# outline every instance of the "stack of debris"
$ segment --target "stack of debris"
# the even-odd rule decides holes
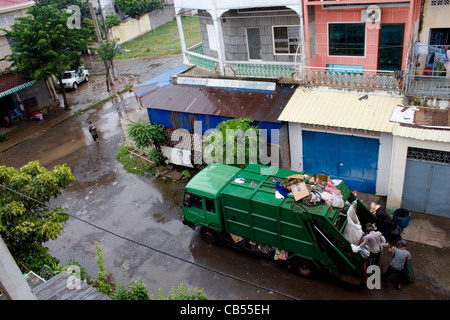
[[[308,205],[317,205],[323,202],[329,205],[330,207],[342,209],[344,208],[344,201],[342,197],[341,192],[337,187],[343,180],[332,179],[327,175],[322,174],[310,175],[295,174],[284,179],[282,183],[276,182],[276,191],[278,192],[277,197],[291,192],[296,202],[301,201]]]

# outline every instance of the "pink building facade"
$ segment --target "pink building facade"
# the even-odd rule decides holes
[[[329,68],[342,66],[343,69],[348,69],[352,66],[361,71],[380,70],[393,71],[406,69],[413,40],[414,30],[418,28],[418,21],[420,17],[420,1],[414,0],[403,2],[386,0],[382,1],[374,1],[369,4],[362,5],[362,1],[358,0],[350,1],[310,1],[304,0],[305,17],[306,49],[306,65],[310,67]]]

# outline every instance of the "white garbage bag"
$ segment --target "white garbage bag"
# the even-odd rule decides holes
[[[327,204],[335,208],[343,209],[344,207],[344,201],[341,194],[333,194],[326,191],[320,193],[322,200]]]
[[[351,205],[347,212],[347,223],[345,228],[343,232],[344,237],[352,244],[357,244],[358,242],[362,237],[364,233],[361,226],[360,222],[356,213],[356,209],[357,203],[355,200]]]

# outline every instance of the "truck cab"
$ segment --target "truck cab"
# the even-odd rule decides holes
[[[182,207],[182,220],[184,224],[190,226],[193,230],[198,226],[202,227],[201,232],[204,240],[211,244],[216,243],[219,239],[219,234],[223,231],[223,223],[221,219],[221,208],[220,193],[227,184],[241,169],[235,167],[218,164],[211,164],[196,175],[187,185],[184,191]]]

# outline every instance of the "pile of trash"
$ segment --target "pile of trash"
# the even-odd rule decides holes
[[[347,218],[347,223],[343,231],[343,235],[352,245],[357,244],[364,234],[362,227],[356,212],[356,208],[357,204],[356,200],[351,204],[343,199],[341,192],[337,187],[343,181],[338,179],[332,179],[328,175],[320,174],[313,176],[299,174],[295,174],[288,177],[281,182],[275,180],[276,198],[287,197],[288,194],[292,194],[296,202],[301,201],[307,205],[312,206],[326,204],[332,209],[337,208],[343,216]]]
[[[308,205],[316,205],[324,203],[333,208],[337,208],[341,210],[344,208],[345,204],[340,191],[337,187],[343,180],[333,179],[327,175],[319,174],[312,176],[299,174],[295,174],[287,177],[281,182],[274,179],[276,191],[274,195],[278,198],[286,198],[288,194],[292,194],[296,202],[301,201]]]
[[[250,240],[234,234],[229,234],[234,243],[246,249],[264,254],[273,256],[273,260],[287,260],[288,256],[288,252],[284,249],[280,250],[273,246]]]

